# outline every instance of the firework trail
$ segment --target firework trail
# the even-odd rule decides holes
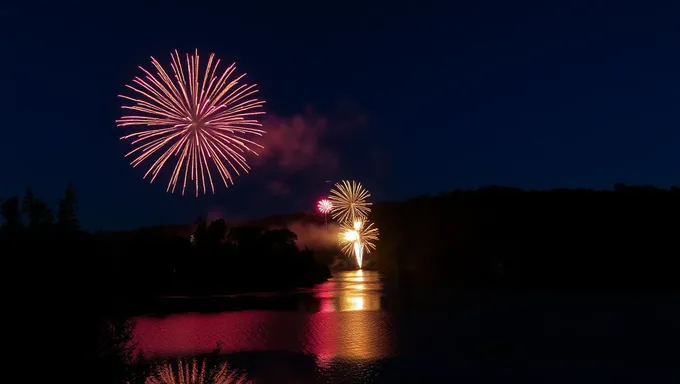
[[[332,217],[342,224],[346,222],[352,223],[357,220],[361,220],[365,219],[370,211],[369,206],[373,204],[366,201],[371,195],[359,182],[344,180],[335,184],[334,189],[331,189],[329,198],[333,204],[332,211]]]
[[[333,208],[333,205],[331,201],[327,199],[323,199],[318,202],[317,207],[317,208],[321,214],[322,213],[324,216],[326,231],[328,231],[327,214],[331,212]]]
[[[190,363],[185,363],[181,360],[178,361],[176,371],[171,363],[166,363],[156,368],[155,372],[145,380],[145,384],[205,384],[209,383],[222,384],[244,384],[250,382],[244,377],[239,375],[235,372],[230,372],[226,363],[222,363],[213,370],[206,370],[206,360],[200,366],[195,359]]]
[[[192,55],[187,54],[184,68],[179,52],[175,50],[171,57],[172,77],[153,56],[151,61],[157,72],[153,74],[140,66],[145,77],[134,77],[133,84],[125,86],[136,94],[136,98],[122,95],[118,96],[135,104],[121,107],[134,112],[115,121],[119,127],[140,126],[136,132],[121,137],[121,139],[132,139],[131,144],[136,147],[125,156],[136,155],[131,164],[134,168],[146,160],[153,161],[143,177],[151,176],[152,183],[166,163],[175,163],[166,191],[175,191],[178,182],[182,179],[182,196],[189,180],[194,182],[196,197],[201,189],[207,194],[207,182],[215,194],[212,171],[216,169],[225,186],[233,183],[232,172],[240,176],[240,170],[246,173],[250,170],[243,153],[256,153],[251,147],[263,147],[245,137],[251,135],[261,136],[265,133],[255,116],[265,114],[259,110],[265,102],[251,97],[257,92],[256,85],[238,84],[245,75],[233,76],[236,64],[232,64],[217,76],[220,60],[211,53],[204,71],[200,69],[198,50]]]
[[[369,254],[371,250],[375,250],[376,246],[375,244],[378,240],[379,230],[366,220],[357,220],[351,223],[346,223],[342,224],[339,234],[339,241],[342,251],[349,256],[354,256],[360,269],[362,266],[364,251]]]

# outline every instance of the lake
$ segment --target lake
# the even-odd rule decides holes
[[[200,299],[177,297],[165,300],[186,305],[185,314],[138,316],[135,339],[146,357],[153,359],[188,357],[211,351],[219,344],[225,360],[233,367],[262,382],[330,383],[353,382],[418,382],[422,379],[437,381],[451,378],[492,381],[508,378],[539,382],[569,382],[609,378],[640,382],[676,382],[680,375],[677,365],[680,317],[677,297],[673,295],[633,295],[605,293],[519,293],[500,295],[452,295],[450,290],[433,287],[412,287],[403,282],[387,281],[376,271],[336,271],[332,279],[315,287],[292,292],[225,296]]]

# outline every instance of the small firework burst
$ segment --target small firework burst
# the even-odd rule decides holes
[[[323,214],[325,215],[331,212],[333,208],[333,204],[330,200],[326,199],[323,199],[318,202],[317,207],[318,211]]]
[[[371,210],[370,207],[372,203],[366,201],[371,195],[361,184],[355,181],[350,181],[344,180],[335,184],[334,189],[331,190],[329,198],[333,204],[332,211],[332,217],[342,223],[352,223],[356,220],[365,220]]]

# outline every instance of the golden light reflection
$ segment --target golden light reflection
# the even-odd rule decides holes
[[[318,287],[315,296],[321,300],[321,311],[310,316],[306,335],[306,351],[316,355],[318,367],[329,367],[336,359],[348,359],[369,360],[385,358],[391,355],[389,314],[381,311],[381,295],[382,285],[379,274],[374,271],[356,271],[334,272],[334,278]]]
[[[325,298],[320,306],[324,312],[337,311],[361,311],[365,310],[374,311],[380,310],[380,302],[381,282],[377,279],[378,273],[373,271],[365,272],[361,270],[343,272],[337,279],[332,279],[330,283],[334,284],[333,290],[335,293],[334,297],[329,298],[321,292],[315,296]],[[332,301],[332,305],[329,305],[327,301]]]
[[[349,297],[347,298],[348,306],[348,310],[364,310],[364,301],[363,297],[357,296],[353,297]]]

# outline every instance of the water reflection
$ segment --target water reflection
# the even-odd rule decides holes
[[[258,310],[256,303],[265,296],[261,295],[248,299],[247,310],[234,310],[211,314],[189,313],[172,315],[165,317],[138,317],[135,338],[140,349],[150,358],[167,357],[185,357],[210,352],[219,342],[223,353],[250,351],[264,352],[273,351],[314,354],[320,367],[327,366],[333,359],[376,360],[393,355],[390,340],[392,326],[389,315],[381,309],[382,282],[379,273],[372,271],[351,271],[336,273],[334,278],[316,287],[289,295],[266,295],[267,307],[271,306],[271,300],[285,302],[293,300],[298,304],[283,306],[285,310]],[[236,300],[236,298],[220,298],[219,300]],[[243,296],[237,299],[243,301]]]
[[[666,303],[655,299],[653,313],[668,319],[667,323],[657,321],[660,317],[650,316],[649,298],[631,302],[631,297],[582,295],[529,294],[448,298],[449,291],[438,292],[434,289],[405,292],[399,296],[392,290],[390,313],[382,308],[381,278],[377,273],[366,271],[339,273],[330,281],[314,288],[287,295],[264,295],[210,299],[222,303],[228,301],[231,310],[211,314],[187,313],[161,317],[139,317],[135,336],[138,346],[149,359],[190,357],[209,352],[221,342],[222,360],[257,383],[378,382],[448,382],[447,378],[468,378],[482,374],[505,377],[510,373],[526,372],[531,381],[552,382],[556,381],[583,382],[607,376],[644,378],[659,376],[659,369],[678,378],[676,360],[670,359],[678,331],[672,327],[680,317],[676,297]],[[442,307],[421,311],[418,303],[428,300],[441,303]],[[629,370],[617,365],[621,361],[634,361]],[[202,301],[192,300],[197,311],[205,307]],[[671,340],[661,348],[658,340]]]
[[[343,272],[336,277],[325,283],[314,288],[312,295],[320,300],[320,312],[348,311],[360,311],[365,310],[376,311],[381,309],[382,284],[378,273],[374,271],[368,271],[359,270],[355,271]]]
[[[391,347],[389,341],[391,326],[387,314],[380,311],[382,285],[379,276],[376,272],[359,270],[345,273],[314,289],[314,296],[321,300],[321,312],[308,317],[306,329],[306,351],[315,355],[319,366],[326,367],[336,358],[359,360],[367,360],[383,358],[390,355]]]

